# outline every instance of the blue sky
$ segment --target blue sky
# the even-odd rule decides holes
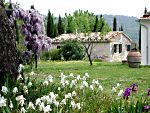
[[[32,4],[34,4],[35,8],[41,13],[46,15],[48,11],[49,8],[54,15],[55,16],[59,16],[59,14],[62,16],[64,16],[65,13],[71,13],[78,9],[87,10],[94,13],[95,14],[106,14],[121,15],[125,15],[138,17],[138,18],[142,16],[144,11],[145,6],[150,12],[150,0],[5,0],[6,2],[10,1],[15,3],[18,2],[23,9],[29,9]]]

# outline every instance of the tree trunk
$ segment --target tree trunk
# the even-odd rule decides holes
[[[92,62],[91,55],[88,54],[88,58],[90,62],[91,67],[93,65]]]
[[[37,57],[38,59],[37,54],[34,55],[35,59],[35,69],[37,69]]]
[[[3,4],[3,0],[0,0],[0,20],[1,18],[0,23],[0,88],[3,84],[4,86],[5,78],[6,80],[6,75],[8,75],[14,80],[16,80],[18,73],[18,68],[19,64],[18,59],[19,61],[16,47],[15,34],[9,23],[9,20],[7,15]]]

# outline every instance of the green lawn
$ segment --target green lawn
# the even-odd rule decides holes
[[[98,79],[101,83],[104,86],[110,89],[111,87],[116,85],[118,82],[122,84],[123,87],[127,87],[131,84],[133,83],[137,83],[139,85],[139,89],[143,91],[147,90],[147,88],[150,88],[150,67],[131,68],[129,68],[127,64],[117,63],[98,62],[93,62],[93,66],[91,66],[90,67],[89,62],[83,61],[63,61],[59,62],[53,61],[39,61],[38,63],[38,67],[37,71],[35,70],[34,70],[37,74],[38,75],[32,77],[39,79],[37,80],[41,80],[43,79],[50,74],[53,76],[58,77],[62,71],[65,75],[70,75],[68,74],[72,73],[75,75],[80,74],[82,77],[86,72],[89,73],[91,80],[94,79]],[[27,69],[25,70],[29,72],[29,69]]]

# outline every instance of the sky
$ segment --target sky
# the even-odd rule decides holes
[[[150,10],[150,0],[5,0],[5,2],[12,1],[10,2],[16,3],[16,2],[20,4],[20,7],[26,10],[30,8],[30,6],[34,4],[35,9],[36,9],[42,14],[47,15],[49,8],[52,14],[53,13],[57,18],[59,15],[64,16],[66,12],[68,15],[69,13],[71,14],[76,10],[80,9],[83,10],[87,10],[97,15],[98,14],[106,14],[119,15],[123,15],[132,16],[140,18],[143,15],[145,7],[146,7],[149,12]]]

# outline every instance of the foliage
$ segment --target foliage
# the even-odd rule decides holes
[[[54,38],[54,20],[53,13],[52,15],[49,9],[47,19],[47,36],[48,36],[52,38]]]
[[[113,31],[117,31],[117,22],[116,17],[114,17],[113,24]]]
[[[64,34],[64,26],[61,16],[59,14],[58,25],[58,33],[59,35]]]
[[[98,20],[98,16],[96,16],[95,24],[94,27],[93,32],[97,32]]]
[[[50,57],[50,59],[53,60],[61,60],[61,49],[52,49],[49,51]]]
[[[49,51],[43,51],[41,54],[40,58],[41,60],[45,60],[45,61],[50,59],[50,56]]]
[[[94,28],[95,22],[95,15],[94,14],[87,11],[77,10],[73,13],[73,17],[75,20],[77,28],[76,27],[77,32],[81,33],[85,33],[92,32]]]
[[[76,29],[76,24],[74,18],[69,14],[68,16],[67,14],[65,15],[67,20],[66,22],[67,26],[66,31],[68,33],[75,33]]]
[[[52,49],[49,51],[43,51],[40,58],[42,60],[51,60],[49,59],[54,60],[61,60],[61,50],[59,49]]]
[[[82,33],[97,32],[105,31],[106,32],[110,31],[110,28],[109,27],[102,16],[101,15],[99,20],[97,15],[96,17],[93,13],[87,11],[77,10],[72,14],[74,15],[69,15],[71,14],[67,15],[66,13],[66,20],[65,24],[67,24],[67,33],[76,33],[74,32]]]
[[[67,40],[63,42],[62,45],[61,49],[62,55],[63,56],[65,60],[79,60],[83,59],[84,55],[84,48],[79,41],[75,40]]]
[[[57,37],[58,35],[58,28],[57,24],[54,24],[54,36],[52,37]]]

